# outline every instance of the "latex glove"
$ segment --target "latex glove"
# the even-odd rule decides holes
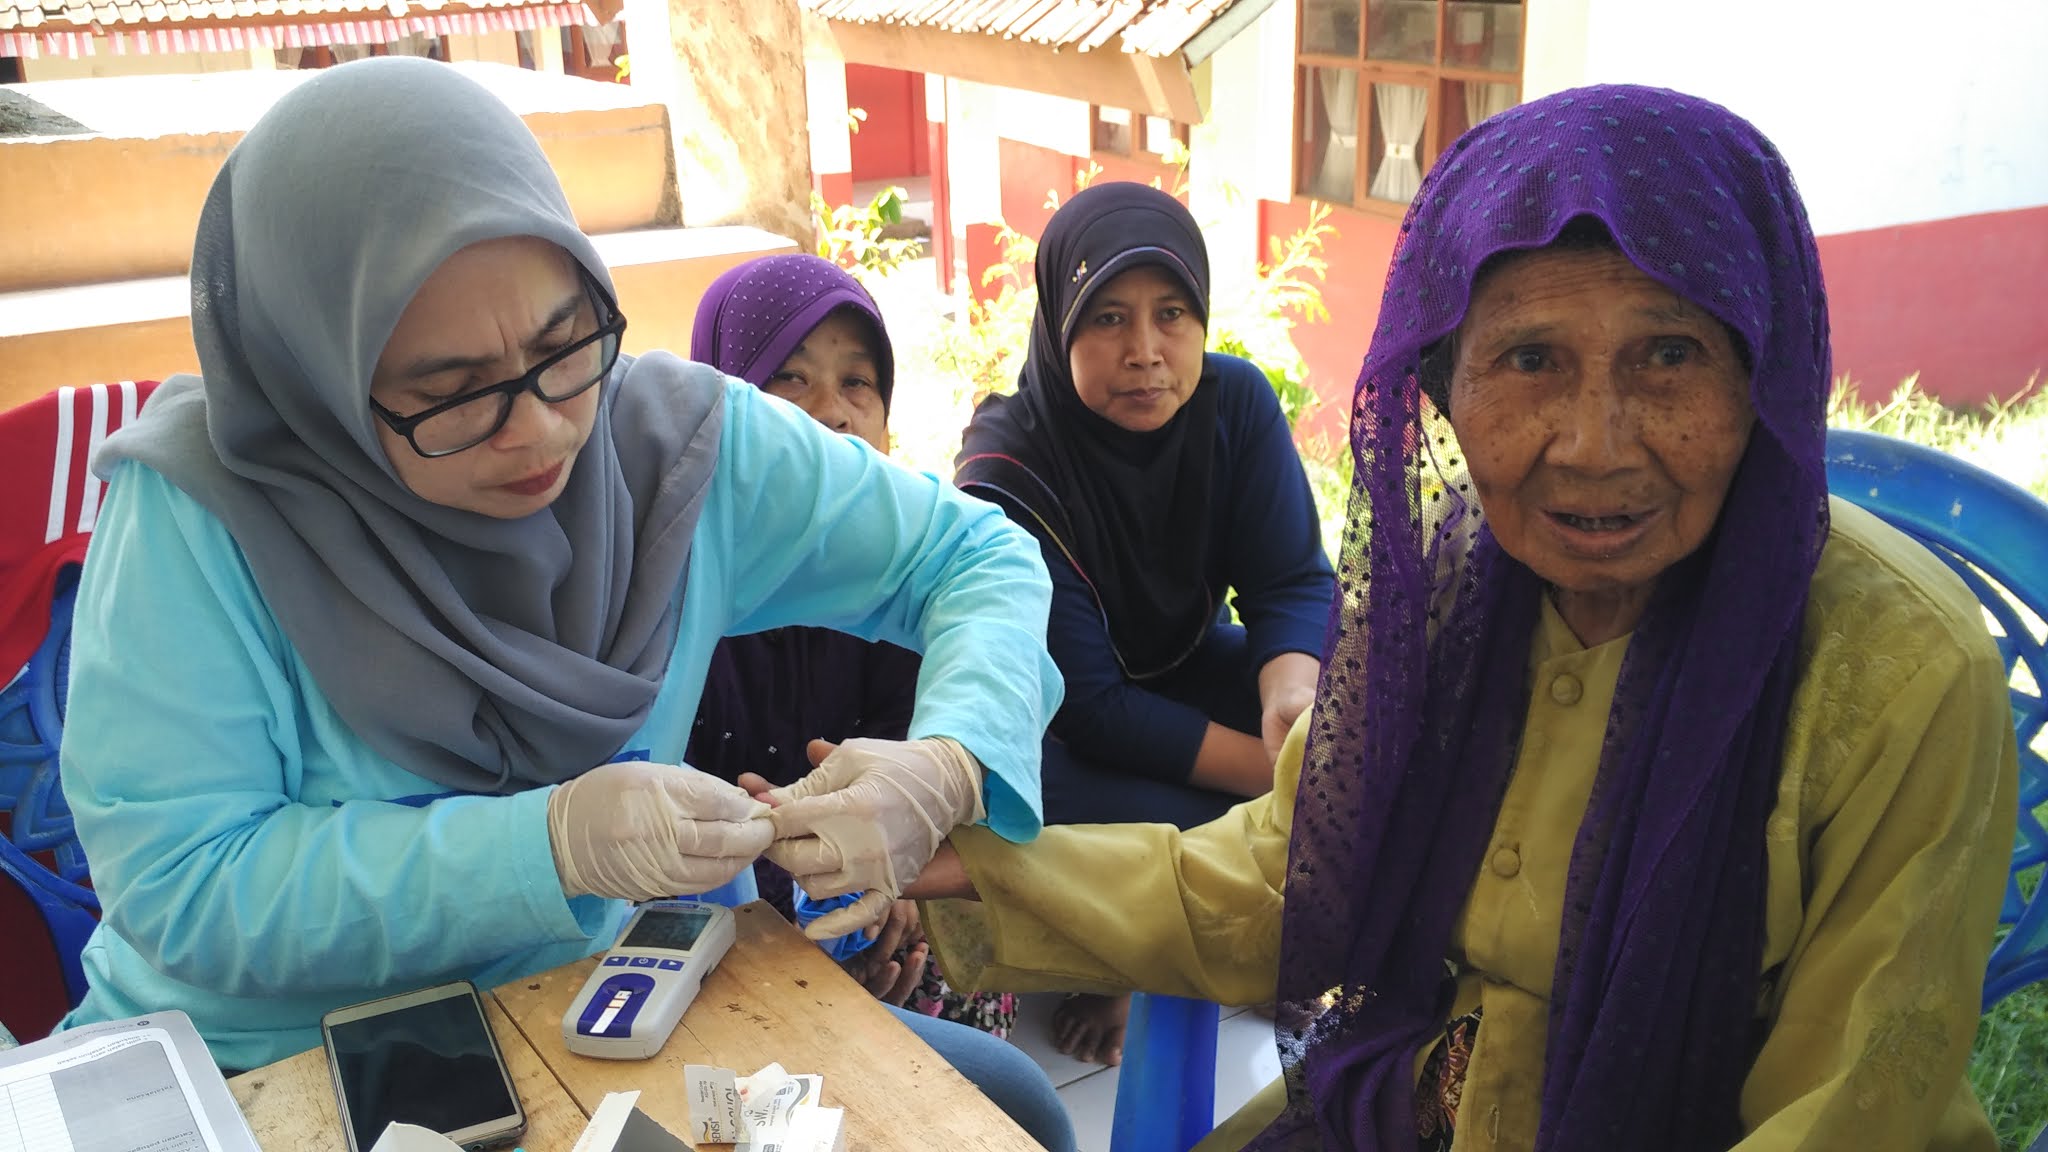
[[[985,815],[981,791],[983,768],[958,742],[939,737],[907,742],[860,739],[846,741],[823,757],[816,769],[794,785],[766,792],[776,836],[767,857],[790,873],[813,898],[862,892],[860,901],[822,916],[805,929],[812,939],[830,939],[880,923],[908,883],[918,875],[954,827],[978,821]]]
[[[548,800],[549,836],[563,891],[570,896],[589,894],[637,901],[701,893],[729,882],[766,850],[775,834],[765,806],[733,785],[690,767],[628,761],[602,765],[557,787]]]

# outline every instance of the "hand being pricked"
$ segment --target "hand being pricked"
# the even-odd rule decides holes
[[[756,773],[741,773],[736,780],[737,786],[757,800],[767,804],[772,808],[780,805],[780,798],[775,795],[775,787],[764,777]],[[840,746],[836,743],[821,739],[815,739],[808,742],[806,749],[806,756],[813,768],[817,768]]]
[[[769,806],[775,839],[765,855],[788,872],[814,899],[859,892],[857,903],[828,913],[805,929],[813,939],[827,939],[878,924],[954,827],[982,818],[981,765],[958,743],[943,736],[912,741],[853,739],[838,745],[814,740],[806,750],[815,770],[791,786],[763,789],[767,781],[751,773],[740,777],[739,786]]]
[[[875,943],[842,963],[845,970],[879,1000],[898,1007],[903,1006],[922,980],[928,963],[930,947],[920,928],[917,907],[913,901],[901,900],[894,903],[883,923],[870,927],[865,934]]]

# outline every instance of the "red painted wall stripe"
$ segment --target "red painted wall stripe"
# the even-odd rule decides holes
[[[1819,246],[1829,295],[1835,372],[1856,379],[1867,399],[1884,397],[1906,376],[1919,372],[1921,387],[1951,404],[1976,404],[1991,396],[2010,397],[2037,374],[2048,385],[2048,206],[1820,237]]]
[[[1906,376],[1919,372],[1921,388],[1952,405],[1974,405],[1994,396],[2011,397],[2036,376],[2048,388],[2048,206],[1821,237],[1819,244],[1830,300],[1835,373],[1858,380],[1868,399],[1883,398]],[[1347,429],[1350,395],[1378,314],[1380,298],[1398,227],[1394,221],[1338,207],[1330,220],[1339,232],[1324,248],[1330,277],[1322,287],[1331,322],[1297,327],[1295,336],[1323,404],[1303,432],[1304,441],[1324,437],[1340,442]],[[1306,224],[1309,202],[1299,199],[1286,203],[1260,202],[1261,251]]]

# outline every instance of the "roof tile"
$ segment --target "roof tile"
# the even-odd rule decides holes
[[[1196,34],[1240,0],[800,0],[804,8],[826,18],[854,23],[884,23],[1017,38],[1058,48],[1098,49],[1120,36],[1121,50],[1162,57],[1178,51]]]
[[[249,22],[277,16],[344,14],[389,18],[389,0],[0,0],[0,29],[35,28],[40,32],[79,31],[98,25],[106,29],[169,23]],[[460,0],[448,4],[437,0],[409,0],[408,14],[514,8],[566,2],[562,0]]]

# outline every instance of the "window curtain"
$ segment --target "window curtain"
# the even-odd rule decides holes
[[[1373,89],[1384,145],[1383,157],[1369,189],[1370,197],[1400,203],[1409,203],[1419,188],[1422,174],[1416,150],[1426,121],[1428,99],[1427,90],[1400,84],[1374,83]]]
[[[1515,86],[1504,83],[1465,83],[1463,87],[1465,110],[1468,125],[1475,126],[1492,117],[1513,107],[1515,103]]]
[[[433,56],[435,37],[419,32],[413,32],[387,44],[387,54],[395,56],[428,57]]]
[[[1351,200],[1357,153],[1358,123],[1358,73],[1347,69],[1331,69],[1317,68],[1317,72],[1324,108],[1328,121],[1328,135],[1316,181],[1317,189],[1325,198],[1347,202]]]
[[[612,52],[620,40],[620,25],[615,22],[601,25],[584,26],[579,29],[582,35],[593,66],[606,66],[610,61]]]

